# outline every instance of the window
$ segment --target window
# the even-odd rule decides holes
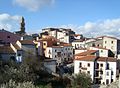
[[[110,42],[113,44],[113,41]]]
[[[100,74],[103,74],[103,71],[101,69]]]
[[[103,67],[103,64],[100,64],[101,67]]]
[[[109,76],[109,72],[107,72],[107,76]]]
[[[55,52],[57,51],[56,49]]]
[[[88,63],[88,67],[90,67],[90,63]]]
[[[107,42],[108,41],[105,41],[105,45]]]
[[[43,43],[43,45],[46,45],[46,43]]]
[[[106,82],[106,84],[109,84],[109,79],[107,79]]]
[[[48,54],[51,54],[51,51],[49,50]]]
[[[111,71],[111,75],[113,75],[113,71]]]
[[[103,52],[103,50],[100,51]]]
[[[79,67],[82,67],[82,63],[81,64],[80,62]]]
[[[111,82],[113,82],[113,79],[111,79]]]
[[[56,59],[56,54],[55,57]]]
[[[97,46],[99,47],[99,43]]]
[[[10,36],[7,36],[7,38],[10,38]]]
[[[88,74],[90,74],[90,71],[87,71]]]

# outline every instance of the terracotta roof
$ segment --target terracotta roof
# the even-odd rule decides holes
[[[35,45],[33,41],[34,40],[20,40],[21,44],[33,45]]]
[[[103,61],[103,62],[107,61],[112,62],[116,62],[116,58],[110,57],[100,57],[96,60],[99,61]]]
[[[59,46],[72,46],[72,44],[61,42],[60,42]]]
[[[11,54],[15,53],[11,47],[9,46],[0,46],[0,53],[5,54]]]
[[[98,57],[91,55],[88,56],[80,57],[75,58],[75,60],[86,61],[93,61]]]
[[[74,55],[76,56],[84,56],[93,54],[99,50],[88,50],[87,51],[80,53]]]

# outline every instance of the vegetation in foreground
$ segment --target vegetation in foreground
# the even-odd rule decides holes
[[[77,75],[65,75],[62,77],[55,77],[50,74],[46,71],[45,71],[43,66],[42,61],[41,59],[36,57],[32,55],[30,55],[26,57],[22,63],[18,63],[12,60],[5,62],[7,61],[0,60],[0,88],[89,88],[91,83],[91,81],[90,76],[84,73],[81,73]]]

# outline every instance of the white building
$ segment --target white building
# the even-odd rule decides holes
[[[72,45],[74,49],[85,48],[85,41],[82,39],[78,39],[80,40],[74,40],[72,43]]]
[[[91,54],[86,51],[87,52],[80,53],[75,55],[74,66],[74,73],[77,74],[81,72],[85,72],[91,75],[91,78],[94,83],[101,84],[110,84],[111,82],[115,82],[116,80],[116,76],[118,76],[117,63],[116,58],[110,57],[99,57],[97,53],[99,51],[96,51],[96,55],[94,51],[94,56],[91,52]]]
[[[102,57],[114,57],[114,53],[110,50],[105,48],[97,47],[91,47],[88,49],[93,50],[98,50],[99,52],[99,56]]]
[[[63,62],[69,61],[68,62],[73,60],[73,47],[69,44],[67,45],[61,45],[57,46],[47,47],[46,50],[45,57],[52,58],[52,59],[57,61],[58,65],[62,63]]]
[[[44,28],[46,29],[42,29],[42,33],[48,34],[46,35],[52,36],[57,39],[58,39],[62,42],[70,43],[71,42],[74,40],[74,36],[72,36],[76,33],[70,29],[58,28]],[[45,34],[43,34],[43,35],[44,35]]]

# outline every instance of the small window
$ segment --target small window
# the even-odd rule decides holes
[[[111,71],[111,75],[113,75],[113,71]]]
[[[100,64],[101,67],[103,67],[103,64]]]
[[[107,72],[107,76],[109,76],[109,72]]]
[[[56,49],[55,52],[57,51]]]
[[[113,82],[113,79],[111,79],[111,82]]]
[[[56,54],[55,57],[56,59]]]
[[[82,63],[81,64],[80,62],[79,67],[82,67]]]
[[[110,42],[113,44],[113,41]]]
[[[100,51],[103,52],[103,50]]]
[[[90,74],[90,71],[87,71],[88,74]]]
[[[99,47],[99,44],[96,46]]]
[[[88,67],[90,67],[90,63],[88,63]]]
[[[107,42],[108,41],[105,41],[105,45]]]
[[[7,36],[7,38],[10,38],[10,36]]]
[[[43,43],[43,45],[46,45],[46,43]]]
[[[103,74],[103,71],[101,69],[100,74]]]

